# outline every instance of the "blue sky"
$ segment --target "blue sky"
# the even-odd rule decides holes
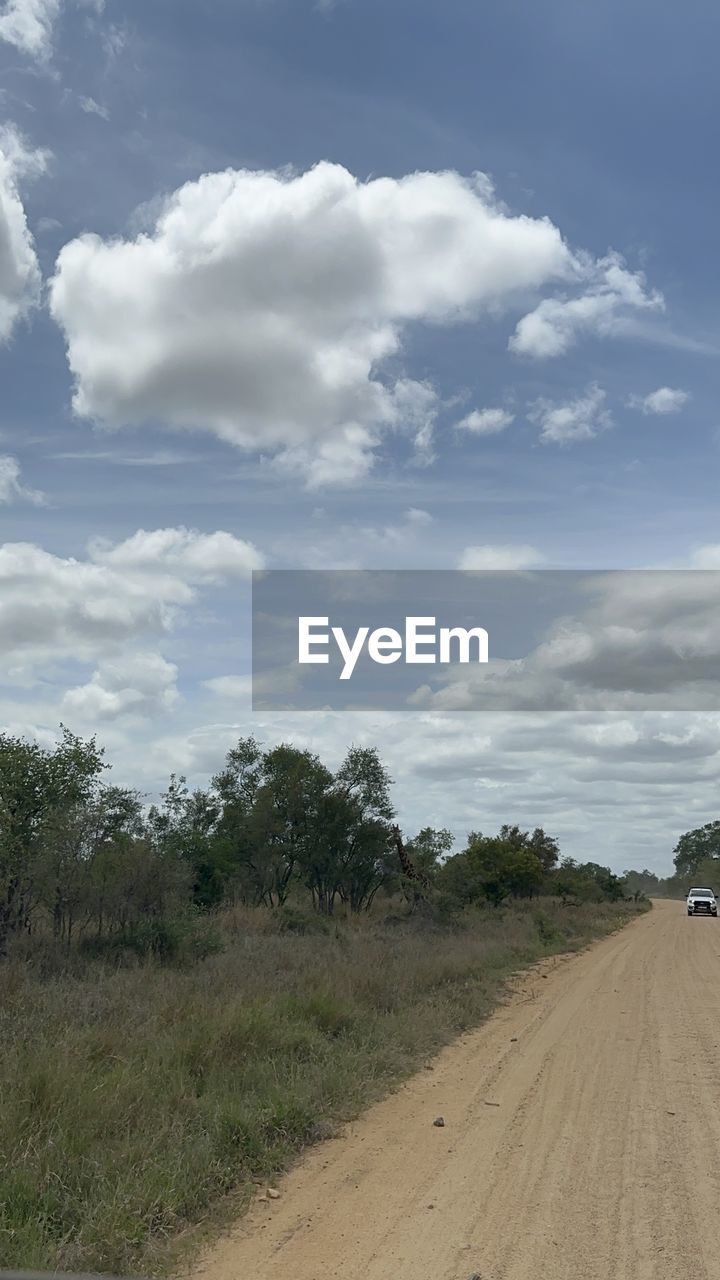
[[[457,832],[517,820],[557,829],[567,852],[666,868],[678,833],[715,815],[717,716],[683,715],[529,720],[523,744],[517,721],[431,715],[251,718],[247,688],[249,571],[254,567],[641,567],[664,564],[717,567],[718,363],[715,136],[720,11],[706,2],[590,5],[571,0],[481,6],[468,0],[209,1],[13,0],[0,6],[0,116],[6,164],[0,175],[12,228],[0,227],[0,297],[10,309],[0,353],[0,487],[5,589],[0,618],[6,665],[0,712],[7,728],[51,738],[61,720],[106,742],[119,778],[154,793],[174,767],[202,783],[240,732],[309,743],[333,761],[351,740],[375,741],[389,760],[405,825],[446,824]]]

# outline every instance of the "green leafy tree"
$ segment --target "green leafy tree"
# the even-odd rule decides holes
[[[720,820],[715,820],[683,834],[674,849],[674,862],[677,875],[683,877],[691,877],[696,875],[700,864],[710,859],[720,859]]]
[[[478,833],[471,833],[467,849],[468,864],[485,898],[495,906],[499,906],[509,896],[529,896],[543,881],[543,867],[539,857],[526,843],[501,834],[495,837],[483,836]]]
[[[217,796],[201,790],[189,791],[184,777],[173,775],[159,806],[152,806],[147,817],[147,836],[154,850],[159,854],[184,860],[191,870],[193,902],[200,907],[217,906],[224,898],[230,870],[222,856],[222,847],[215,837],[221,810]]]
[[[19,929],[30,927],[32,916],[48,889],[49,833],[57,827],[61,813],[78,808],[90,798],[96,787],[98,777],[106,766],[94,739],[85,742],[61,726],[61,740],[50,750],[39,744],[6,734],[0,735],[0,952],[4,949],[8,936]]]

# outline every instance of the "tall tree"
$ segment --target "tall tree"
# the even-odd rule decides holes
[[[6,734],[0,735],[0,951],[4,949],[7,938],[14,931],[29,926],[47,880],[48,834],[62,812],[71,810],[86,801],[93,793],[99,776],[106,766],[94,738],[85,742],[61,725],[61,738],[53,749],[42,748],[40,744]]]
[[[681,876],[692,876],[697,870],[700,863],[710,859],[720,859],[720,820],[714,820],[701,827],[688,831],[681,836],[674,849],[674,862],[677,874]]]

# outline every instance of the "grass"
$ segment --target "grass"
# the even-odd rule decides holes
[[[282,928],[270,912],[235,911],[222,920],[226,949],[186,971],[142,963],[120,968],[74,956],[58,972],[52,952],[7,960],[0,972],[0,1256],[7,1267],[74,1271],[159,1272],[166,1268],[178,1233],[208,1218],[218,1220],[223,1202],[239,1212],[253,1190],[253,1179],[273,1179],[304,1147],[325,1137],[418,1067],[451,1038],[481,1021],[502,996],[507,976],[545,955],[578,948],[625,923],[639,909],[628,904],[568,908],[547,900],[474,914],[452,929],[417,920],[343,922],[322,933],[311,919],[289,913]]]

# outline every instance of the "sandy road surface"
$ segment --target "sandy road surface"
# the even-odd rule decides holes
[[[315,1148],[281,1184],[282,1199],[255,1205],[235,1231],[204,1257],[194,1280],[466,1280],[475,1273],[488,1280],[720,1280],[720,920],[686,918],[683,903],[658,903],[650,914],[581,955],[553,962],[516,981],[514,998],[480,1029],[453,1045],[397,1093],[372,1109],[340,1138]],[[445,1128],[432,1126],[438,1114],[445,1118]]]

